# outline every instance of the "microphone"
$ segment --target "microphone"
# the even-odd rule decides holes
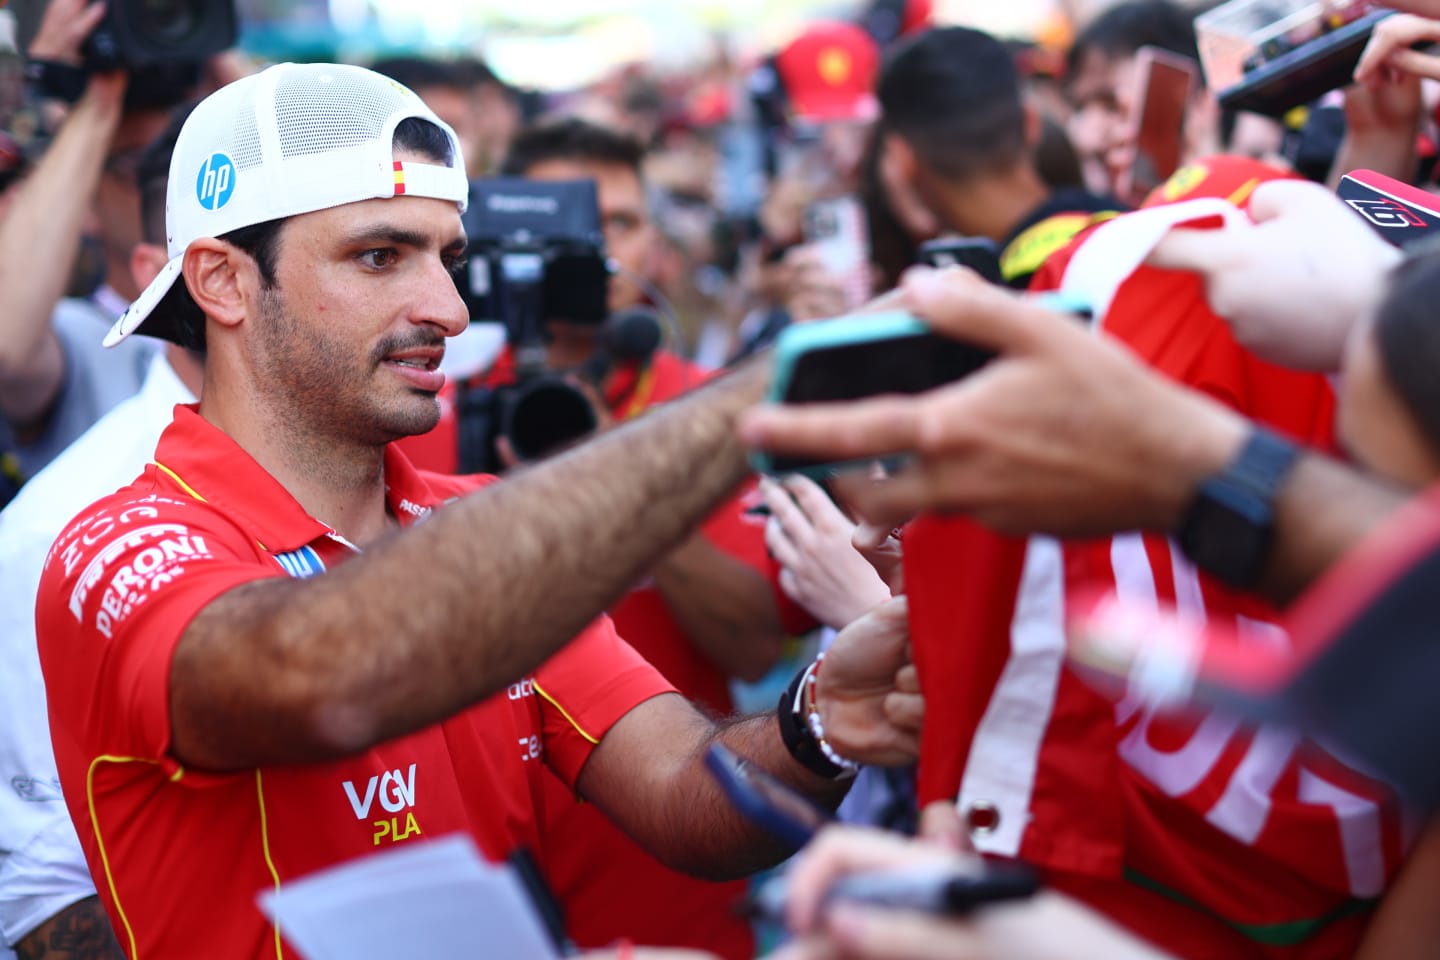
[[[610,318],[602,332],[602,350],[615,360],[627,361],[648,359],[659,347],[664,333],[657,313],[650,308],[635,307],[618,313]]]

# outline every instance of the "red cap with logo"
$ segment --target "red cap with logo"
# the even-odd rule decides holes
[[[796,118],[814,122],[871,120],[878,114],[878,105],[874,93],[879,57],[875,42],[863,29],[850,23],[825,21],[813,24],[780,51],[776,58],[776,68]]]
[[[1146,208],[1203,197],[1216,197],[1224,199],[1243,209],[1247,206],[1251,195],[1260,184],[1272,180],[1299,178],[1297,174],[1249,157],[1234,155],[1215,155],[1200,158],[1186,164],[1147,196],[1142,206]]]

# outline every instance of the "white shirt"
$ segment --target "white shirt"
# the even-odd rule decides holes
[[[115,407],[24,486],[0,515],[0,692],[0,943],[8,946],[68,906],[95,893],[95,887],[62,797],[48,730],[47,709],[36,644],[34,608],[43,563],[52,543],[69,521],[93,501],[132,482],[151,459],[162,431],[172,421],[174,405],[195,401],[162,354],[153,358],[140,391]],[[0,960],[8,960],[14,955],[0,946]]]

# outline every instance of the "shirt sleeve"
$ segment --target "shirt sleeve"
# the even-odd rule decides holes
[[[533,679],[540,701],[546,762],[571,790],[594,747],[620,718],[644,701],[663,693],[676,692],[674,687],[617,634],[609,617],[600,617],[564,649],[541,666]]]
[[[283,574],[258,561],[258,547],[228,519],[206,504],[151,494],[142,498],[104,500],[69,526],[52,547],[42,574],[36,609],[37,637],[57,746],[63,737],[85,756],[113,755],[157,761],[171,775],[180,769],[170,757],[169,672],[173,651],[192,618],[218,596],[245,582]]]

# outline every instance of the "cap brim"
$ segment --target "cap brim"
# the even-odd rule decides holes
[[[816,123],[841,122],[870,122],[879,116],[878,100],[871,94],[836,94],[827,92],[822,94],[803,95],[794,97],[794,113],[800,120]]]
[[[103,340],[104,347],[113,347],[135,333],[167,339],[174,339],[174,333],[158,330],[153,322],[146,324],[153,312],[172,289],[181,272],[184,259],[182,255],[170,259],[154,279],[118,319]]]

